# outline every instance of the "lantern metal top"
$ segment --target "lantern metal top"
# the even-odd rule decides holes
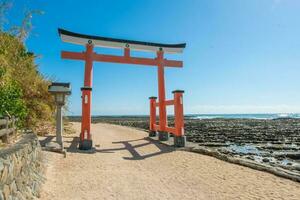
[[[70,83],[54,82],[53,81],[49,87],[48,86],[48,91],[53,94],[60,93],[67,95],[70,95],[71,93],[71,87]]]
[[[186,47],[186,43],[174,44],[165,44],[149,42],[138,41],[130,40],[118,39],[105,37],[88,35],[76,33],[62,29],[59,28],[58,31],[60,37],[61,37],[62,41],[75,44],[84,45],[89,44],[93,44],[94,46],[112,48],[118,48],[120,49],[129,48],[133,50],[148,51],[156,52],[159,51],[163,51],[166,53],[182,53],[184,48]]]

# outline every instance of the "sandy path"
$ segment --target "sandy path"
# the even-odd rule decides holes
[[[104,124],[92,124],[94,144],[101,144],[96,149],[96,154],[87,154],[76,152],[75,146],[78,139],[70,137],[65,139],[65,145],[70,146],[67,158],[55,153],[45,152],[48,160],[47,180],[43,188],[41,199],[145,199],[267,199],[300,199],[300,184],[292,181],[277,177],[267,173],[224,162],[214,158],[198,154],[182,151],[176,151],[172,148],[151,142],[146,137],[148,133],[130,128]],[[79,122],[72,125],[79,131]]]

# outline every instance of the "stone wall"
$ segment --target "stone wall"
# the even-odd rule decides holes
[[[23,135],[19,141],[15,144],[9,147],[0,150],[0,200],[5,199],[32,199],[39,196],[41,185],[44,180],[43,175],[43,165],[41,148],[38,139],[36,135],[32,133],[28,133]]]

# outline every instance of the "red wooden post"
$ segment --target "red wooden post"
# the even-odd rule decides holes
[[[164,52],[163,51],[159,51],[157,52],[158,68],[158,81],[159,105],[159,119],[160,131],[165,131],[165,128],[167,124],[166,114],[165,95],[165,88],[164,71],[164,67],[163,60]]]
[[[167,117],[165,99],[166,101],[165,93],[165,89],[164,70],[164,52],[161,50],[157,52],[158,70],[158,86],[159,112],[159,140],[163,141],[167,141],[169,139],[169,135],[166,131],[167,121]]]
[[[154,126],[156,123],[156,101],[157,97],[149,97],[150,101],[150,113],[149,128],[150,130],[149,137],[155,137],[156,135],[156,130]]]
[[[85,60],[85,66],[84,83],[84,87],[81,88],[82,92],[82,114],[81,133],[80,135],[81,139],[79,148],[82,149],[90,149],[92,146],[91,134],[90,130],[91,120],[91,104],[92,84],[92,77],[93,57],[93,45],[90,43],[86,45]]]
[[[182,90],[175,90],[174,92],[173,90],[174,98],[174,106],[175,124],[175,128],[174,145],[177,147],[184,147],[186,142],[186,138],[184,135],[184,122],[183,103],[183,95],[184,91]]]

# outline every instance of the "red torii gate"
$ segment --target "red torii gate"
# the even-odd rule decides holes
[[[95,36],[81,34],[72,32],[62,29],[58,29],[59,35],[62,41],[75,44],[83,45],[87,48],[85,52],[74,52],[62,51],[60,56],[64,59],[68,59],[81,60],[85,61],[84,87],[81,88],[82,92],[82,118],[80,140],[79,148],[85,150],[92,149],[92,140],[90,131],[91,117],[91,103],[92,81],[92,73],[93,61],[118,63],[157,66],[158,68],[158,95],[159,99],[156,103],[156,97],[150,97],[150,131],[149,136],[152,137],[156,136],[157,130],[159,134],[159,140],[164,141],[169,140],[169,133],[174,134],[174,142],[175,146],[180,147],[185,146],[184,126],[182,90],[177,90],[173,91],[174,95],[174,100],[166,100],[165,93],[164,67],[182,67],[184,62],[180,61],[170,60],[164,59],[164,53],[182,53],[182,52],[186,45],[185,43],[179,44],[163,44],[137,41],[117,39]],[[94,46],[100,47],[124,49],[124,56],[107,55],[94,53],[93,51]],[[130,57],[130,50],[156,52],[157,57],[152,59],[152,58]],[[174,105],[175,128],[167,126],[167,119],[166,106]],[[156,124],[156,107],[159,107],[159,125]]]

